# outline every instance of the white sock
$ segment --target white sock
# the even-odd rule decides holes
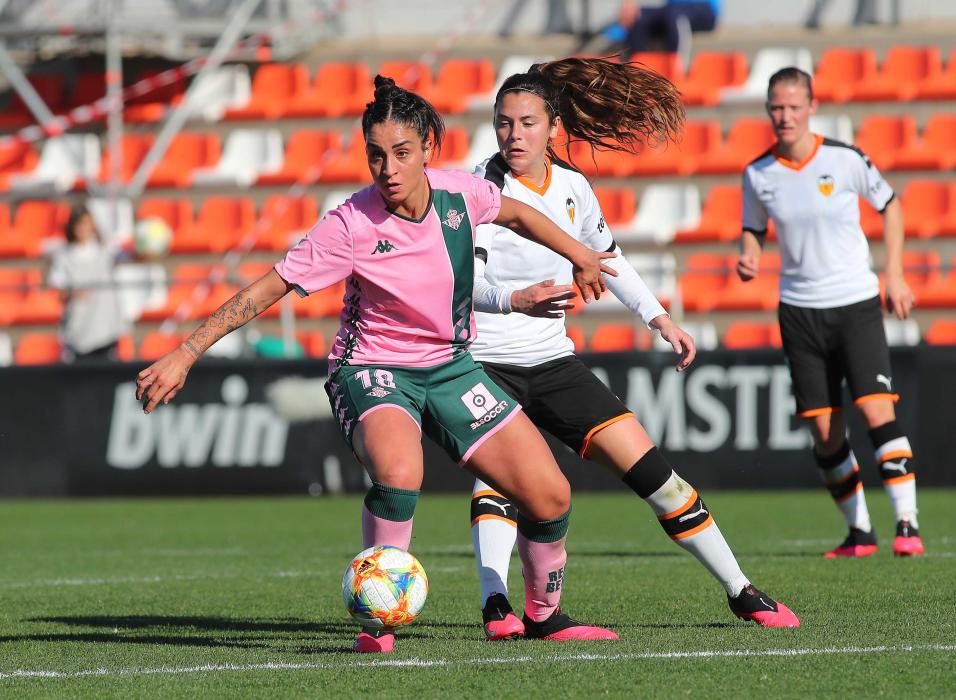
[[[666,532],[677,544],[695,556],[701,563],[720,583],[731,597],[736,597],[749,582],[710,513],[693,487],[672,471],[671,476],[660,488],[645,499],[654,511]]]
[[[471,530],[481,592],[481,604],[483,608],[489,596],[497,593],[507,595],[508,591],[507,582],[511,559],[517,536],[515,509],[505,497],[480,480],[475,481],[471,505]]]

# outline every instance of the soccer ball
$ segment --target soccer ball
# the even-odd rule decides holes
[[[157,217],[143,219],[137,222],[134,229],[133,244],[137,256],[143,258],[155,258],[164,256],[168,253],[173,235],[172,231],[168,225],[163,219]]]
[[[344,575],[342,587],[343,597],[348,612],[363,627],[375,630],[396,628],[413,622],[424,607],[428,591],[428,580],[422,566],[414,556],[399,548],[391,546],[375,546],[360,552],[349,564]]]

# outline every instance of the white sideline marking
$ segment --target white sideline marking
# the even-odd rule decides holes
[[[582,661],[614,661],[668,659],[747,658],[768,657],[798,657],[820,655],[839,655],[919,652],[924,651],[956,651],[956,644],[926,644],[922,645],[887,645],[867,647],[838,647],[756,650],[711,650],[680,652],[654,652],[611,654],[573,654],[538,657],[527,656],[500,658],[476,658],[457,661],[446,659],[386,659],[365,661],[351,660],[342,662],[306,663],[271,662],[245,664],[208,664],[184,667],[170,667],[113,669],[101,668],[78,671],[17,670],[0,673],[0,680],[20,678],[47,678],[66,679],[96,676],[111,677],[146,675],[180,675],[198,673],[337,669],[399,667],[440,667],[498,665],[541,662],[552,663]]]
[[[174,582],[232,578],[249,578],[243,571],[232,574],[170,575],[166,576],[79,578],[63,578],[0,582],[0,589],[30,588],[39,586],[52,587],[102,585],[123,584],[129,583],[140,584]],[[327,575],[326,571],[279,571],[261,575],[253,578],[272,578],[317,577]]]

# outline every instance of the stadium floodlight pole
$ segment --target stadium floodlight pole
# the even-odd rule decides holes
[[[239,5],[233,10],[230,6],[231,19],[217,41],[202,69],[195,76],[184,96],[182,103],[169,114],[154,143],[135,172],[127,188],[127,196],[136,197],[141,195],[145,187],[146,180],[158,164],[172,140],[185,123],[191,111],[197,87],[207,72],[218,68],[229,54],[260,0],[239,0]]]
[[[122,86],[122,68],[121,39],[118,24],[120,9],[120,0],[108,0],[108,19],[106,35],[106,67],[105,79],[108,97],[110,102],[107,124],[107,137],[109,152],[111,156],[107,187],[108,205],[111,238],[115,239],[119,223],[119,210],[120,176],[123,156],[121,147],[124,127],[123,113],[124,103],[121,96]]]
[[[0,40],[0,68],[35,119],[42,125],[47,125],[55,120],[55,116],[28,80],[19,66],[10,55],[6,47],[6,42]],[[81,165],[79,155],[68,149],[63,149],[75,165]],[[91,193],[98,193],[99,189],[95,182],[87,182],[88,188]]]

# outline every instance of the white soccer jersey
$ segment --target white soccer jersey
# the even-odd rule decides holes
[[[775,223],[781,258],[780,300],[788,304],[812,308],[829,308],[848,305],[876,296],[879,292],[878,279],[872,270],[868,244],[860,225],[859,196],[863,196],[881,213],[895,196],[892,189],[866,156],[858,148],[817,135],[814,150],[801,164],[778,157],[772,148],[750,163],[743,174],[743,229],[761,235],[765,234],[769,217]]]
[[[607,251],[613,244],[612,234],[604,221],[596,196],[584,176],[560,162],[548,162],[548,174],[542,188],[512,175],[500,154],[486,160],[474,172],[500,185],[502,194],[528,204],[547,216],[567,233],[594,250]],[[566,336],[564,318],[537,318],[518,313],[501,314],[476,311],[478,334],[470,349],[477,360],[529,366],[574,354],[573,342]],[[554,279],[556,285],[573,284],[572,263],[543,246],[524,238],[505,228],[490,224],[478,226],[475,252],[486,257],[484,276],[491,285],[508,290],[522,289],[547,279]]]

